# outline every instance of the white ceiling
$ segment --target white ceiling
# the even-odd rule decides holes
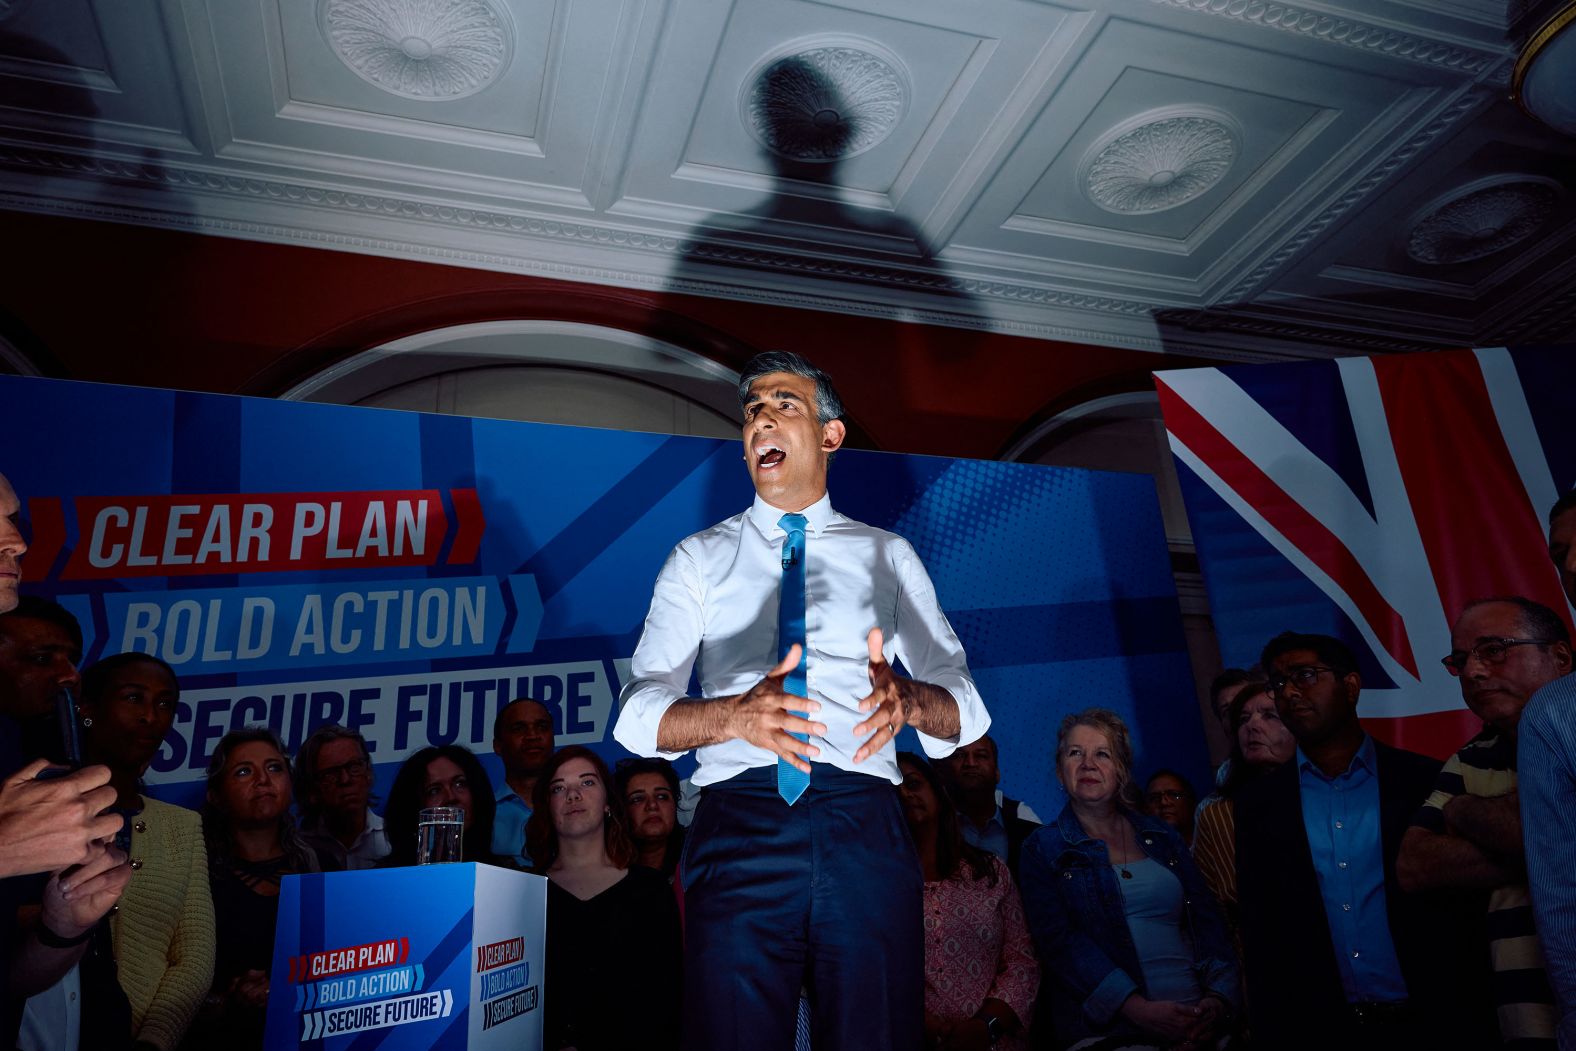
[[[628,286],[701,293],[1115,345],[1245,357],[1554,339],[1576,332],[1576,142],[1548,134],[1506,99],[1518,27],[1502,0],[1367,0],[1289,5],[1258,0],[846,0],[0,0],[0,205]]]

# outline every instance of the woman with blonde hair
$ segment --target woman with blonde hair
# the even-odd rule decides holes
[[[1069,800],[1055,821],[1034,833],[1025,844],[1020,871],[1024,906],[1046,979],[1040,1003],[1054,1041],[1041,1037],[1040,1046],[1108,1051],[1131,1048],[1199,1049],[1213,1046],[1227,1029],[1237,1001],[1237,967],[1220,911],[1175,829],[1141,812],[1133,778],[1133,747],[1127,726],[1113,711],[1093,708],[1067,716],[1059,729],[1055,773]]]

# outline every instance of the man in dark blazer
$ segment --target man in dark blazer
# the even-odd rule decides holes
[[[1299,742],[1294,759],[1241,792],[1236,799],[1238,886],[1247,993],[1255,1044],[1276,1049],[1413,1047],[1477,1049],[1497,1046],[1480,901],[1462,895],[1404,894],[1395,879],[1395,859],[1412,815],[1431,791],[1440,762],[1381,744],[1366,735],[1356,715],[1361,682],[1351,651],[1333,637],[1287,633],[1272,640],[1261,655],[1280,716]]]
[[[958,809],[962,833],[966,841],[1003,859],[1016,880],[1022,845],[1032,833],[1041,827],[1041,822],[1028,805],[1001,794],[998,788],[1000,781],[997,744],[992,737],[986,734],[970,745],[961,746],[949,756],[934,762]]]

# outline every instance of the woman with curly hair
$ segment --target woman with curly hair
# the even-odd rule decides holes
[[[219,742],[208,765],[206,799],[202,814],[217,937],[213,984],[189,1043],[194,1047],[223,1047],[228,1051],[261,1048],[281,884],[285,875],[322,871],[319,859],[298,835],[292,813],[291,765],[280,738],[266,726],[252,726],[227,733]]]
[[[451,744],[424,748],[408,757],[397,772],[384,811],[384,830],[391,851],[380,864],[385,867],[416,865],[420,811],[435,807],[458,807],[463,811],[462,861],[484,863],[506,868],[516,868],[511,860],[494,854],[491,849],[497,804],[492,786],[477,756],[463,746]]]

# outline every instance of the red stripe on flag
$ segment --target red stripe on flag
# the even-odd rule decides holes
[[[1471,711],[1464,709],[1399,717],[1363,718],[1362,723],[1371,735],[1388,744],[1443,760],[1458,750],[1464,742],[1469,740],[1483,730],[1484,724]]]
[[[1173,434],[1261,516],[1346,592],[1381,644],[1402,667],[1415,678],[1418,670],[1401,615],[1385,600],[1354,554],[1340,539],[1299,504],[1190,405],[1157,377],[1155,381],[1168,431]]]
[[[1538,601],[1560,613],[1570,625],[1566,601],[1550,559],[1541,516],[1548,510],[1533,508],[1496,417],[1477,355],[1468,350],[1431,354],[1374,358],[1373,362],[1395,452],[1447,620],[1453,621],[1470,601],[1501,595],[1518,595]],[[1439,639],[1438,649],[1446,653],[1450,640]]]

